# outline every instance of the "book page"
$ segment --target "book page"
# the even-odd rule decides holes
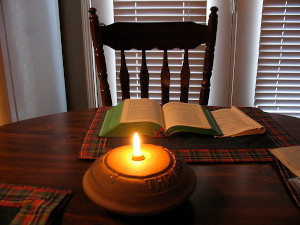
[[[162,127],[164,127],[163,124],[163,120],[162,116],[161,107],[157,101],[144,98],[140,99],[128,99],[124,100],[124,105],[122,114],[120,122],[122,123],[141,122],[153,122],[158,124]]]
[[[264,130],[264,127],[260,124],[254,120],[250,117],[246,115],[246,114],[236,107],[234,105],[233,107],[232,105],[231,110],[234,110],[236,112],[242,117],[246,119],[256,127],[260,129],[263,128]]]
[[[215,119],[223,133],[223,137],[236,136],[252,134],[257,133],[257,134],[262,133],[264,133],[265,129],[264,127],[255,121],[237,108],[233,106],[231,109],[223,109],[212,111],[212,113]],[[256,130],[256,132],[252,131]]]
[[[211,127],[200,105],[195,104],[191,104],[179,102],[172,102],[168,103],[163,106],[163,111],[165,124],[165,128],[167,131],[170,127],[175,126],[187,126],[200,128],[207,129],[211,129]]]
[[[270,152],[276,156],[289,170],[299,177],[300,177],[300,146],[294,146],[290,147],[286,147],[274,149],[270,149]]]

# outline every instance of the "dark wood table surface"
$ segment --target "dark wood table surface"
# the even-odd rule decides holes
[[[95,114],[96,109],[62,113],[36,118],[5,125],[0,127],[0,182],[40,186],[46,186],[54,188],[71,189],[73,193],[72,197],[55,223],[56,224],[86,225],[93,224],[201,224],[300,224],[300,210],[294,202],[282,181],[274,163],[239,163],[217,164],[195,164],[191,165],[197,175],[197,186],[195,191],[188,201],[175,209],[166,213],[157,216],[136,218],[117,215],[106,211],[90,201],[85,194],[82,187],[82,179],[85,172],[91,166],[92,161],[78,159],[78,155],[85,132],[88,128]],[[300,119],[276,114],[270,114],[276,121],[300,143]]]

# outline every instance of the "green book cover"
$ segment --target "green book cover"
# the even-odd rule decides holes
[[[124,101],[112,108],[107,111],[102,127],[99,134],[100,137],[122,137],[133,136],[134,133],[137,132],[142,135],[155,136],[162,136],[163,129],[160,125],[153,122],[144,122],[146,121],[141,122],[121,123],[121,118],[124,106]]]

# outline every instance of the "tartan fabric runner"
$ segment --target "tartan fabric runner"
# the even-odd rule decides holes
[[[300,194],[293,186],[289,181],[289,180],[298,177],[288,169],[284,164],[279,161],[281,160],[276,159],[277,166],[279,170],[281,177],[282,177],[285,184],[289,191],[289,192],[295,201],[298,206],[300,207]]]
[[[261,124],[266,127],[266,133],[259,135],[253,135],[230,138],[215,138],[210,136],[190,134],[181,134],[168,137],[155,138],[144,136],[143,139],[143,143],[149,143],[163,146],[184,157],[185,161],[194,163],[199,162],[260,162],[273,161],[274,157],[267,149],[282,147],[297,145],[298,143],[292,139],[292,137],[281,128],[278,123],[271,118],[268,114],[257,108],[245,107],[240,109],[249,116]],[[130,138],[103,138],[97,137],[106,113],[106,112],[109,107],[103,108],[99,108],[85,136],[79,155],[79,159],[95,159],[112,149],[124,145],[132,144]],[[208,107],[209,109],[214,110],[221,108],[219,107]]]
[[[69,198],[71,193],[71,191],[58,190],[49,188],[20,185],[17,185],[0,183],[0,224],[30,224],[41,225],[46,224],[48,220],[49,222],[50,216],[54,216],[54,212],[58,212],[58,210],[62,208]]]

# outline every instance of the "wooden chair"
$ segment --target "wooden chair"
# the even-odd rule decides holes
[[[103,106],[112,106],[111,95],[107,78],[107,74],[105,58],[103,49],[103,45],[107,45],[116,50],[121,50],[121,60],[120,79],[122,94],[122,100],[130,98],[129,76],[126,64],[125,54],[125,50],[135,49],[142,50],[142,62],[140,74],[141,94],[141,98],[148,98],[149,78],[146,61],[146,50],[150,50],[155,48],[164,51],[164,56],[162,64],[161,79],[162,96],[161,99],[162,104],[169,102],[170,72],[168,66],[167,50],[177,48],[184,49],[184,60],[181,72],[181,87],[180,102],[188,102],[188,97],[190,74],[188,55],[189,49],[193,49],[202,44],[206,43],[203,71],[203,78],[199,100],[199,104],[204,105],[208,104],[210,88],[210,80],[212,73],[218,18],[217,13],[218,9],[212,6],[209,18],[208,25],[202,25],[191,22],[132,23],[119,22],[106,26],[100,26],[98,18],[95,8],[89,9],[90,17],[90,25],[95,55],[98,76],[100,81],[100,87]]]

